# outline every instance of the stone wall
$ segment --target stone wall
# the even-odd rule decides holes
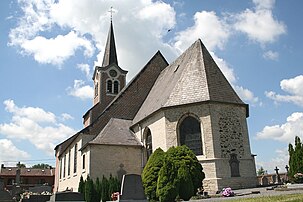
[[[140,127],[134,127],[137,136],[140,140],[145,127],[147,127],[151,130],[153,146],[153,151],[159,147],[165,151],[172,146],[180,145],[179,138],[179,125],[182,119],[187,116],[195,117],[200,122],[202,139],[203,155],[196,156],[203,166],[206,177],[203,183],[207,191],[212,192],[218,191],[225,187],[239,188],[250,187],[255,187],[257,184],[254,158],[251,154],[246,119],[246,106],[244,105],[218,103],[216,102],[205,102],[194,104],[167,108],[160,111],[149,117],[140,123]],[[231,177],[230,154],[236,154],[239,167],[239,173],[240,177]]]
[[[142,157],[141,147],[128,146],[110,145],[91,145],[90,148],[91,153],[90,158],[90,163],[91,169],[89,174],[91,178],[95,179],[98,177],[101,179],[103,175],[108,178],[111,174],[114,176],[118,176],[118,173],[131,174],[141,174],[142,170],[142,165],[141,161]]]

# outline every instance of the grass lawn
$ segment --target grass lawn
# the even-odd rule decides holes
[[[232,200],[228,200],[228,202],[263,202],[302,202],[303,200],[303,192],[301,195],[301,193],[299,194],[290,194],[286,195],[272,196],[261,197],[251,198],[245,198]]]

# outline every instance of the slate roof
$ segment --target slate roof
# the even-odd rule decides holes
[[[114,118],[112,118],[97,136],[95,139],[90,142],[90,144],[112,145],[117,145],[136,146],[142,146],[141,144],[129,129],[132,124],[132,120],[126,120]]]
[[[111,20],[110,27],[106,44],[103,60],[102,67],[105,67],[114,63],[117,65],[118,65],[117,55],[116,51],[115,40],[114,34],[112,21]]]
[[[92,123],[88,126],[55,147],[56,152],[59,152],[60,157],[64,152],[75,139],[81,134],[90,135],[93,139],[99,134],[112,118],[122,119],[127,120],[132,120],[135,116],[143,103],[155,82],[162,70],[168,66],[167,62],[159,50],[147,63],[141,70],[128,84],[113,100],[100,114],[98,118]]]
[[[55,170],[54,168],[48,169],[43,169],[25,168],[21,168],[20,171],[20,176],[54,176],[55,174]],[[16,170],[19,168],[15,167],[5,167],[0,169],[0,177],[3,176],[16,176]]]
[[[208,101],[213,101],[240,104],[245,104],[238,96],[229,83],[217,65],[200,39],[199,39],[170,65],[163,70],[159,76],[145,101],[135,117],[133,121],[134,124],[162,108],[167,107],[193,103]]]

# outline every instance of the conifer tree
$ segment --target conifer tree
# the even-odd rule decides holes
[[[85,183],[83,179],[82,175],[81,175],[78,188],[78,192],[82,193],[85,197]]]
[[[158,197],[156,196],[157,182],[160,170],[163,165],[164,155],[165,155],[164,151],[160,148],[159,148],[154,151],[154,152],[150,157],[148,161],[143,170],[142,177],[142,181],[145,193],[149,200],[158,200]]]
[[[95,184],[96,198],[97,202],[100,202],[102,193],[102,187],[101,183],[99,179],[99,178],[98,176],[95,182]]]
[[[104,175],[103,175],[101,183],[102,190],[102,194],[101,197],[102,201],[108,201],[110,200],[109,189],[109,184],[107,178],[106,179]]]
[[[295,146],[294,148],[292,144],[289,144],[288,153],[289,151],[289,176],[292,177],[297,173],[303,173],[303,146],[301,141],[299,137],[297,135],[295,138],[295,142],[294,146]]]
[[[177,176],[179,183],[179,194],[180,198],[186,201],[188,201],[195,193],[194,187],[190,173],[188,168],[185,163],[182,163],[179,169],[178,170],[178,176]]]

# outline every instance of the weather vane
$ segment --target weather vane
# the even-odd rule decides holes
[[[115,11],[114,11],[112,6],[111,6],[109,11],[107,11],[111,13],[110,19],[111,19],[112,22],[113,13],[115,13]]]

